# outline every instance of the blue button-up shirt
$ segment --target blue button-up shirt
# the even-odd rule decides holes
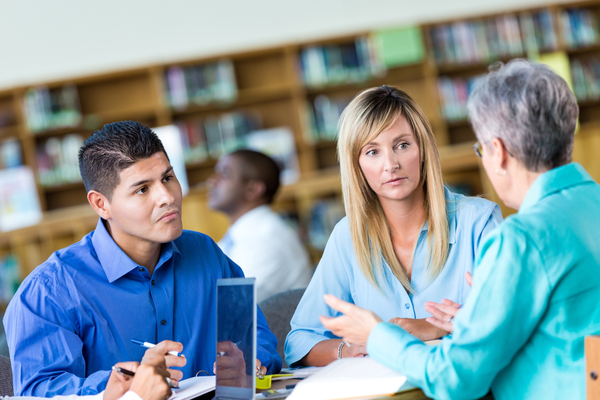
[[[425,301],[441,302],[444,297],[462,304],[471,288],[465,283],[465,273],[472,271],[476,252],[483,238],[503,220],[498,205],[485,199],[466,197],[446,190],[447,212],[449,227],[449,249],[447,261],[441,272],[432,282],[427,275],[427,242],[428,224],[424,225],[420,232],[415,249],[411,281],[415,293],[408,293],[384,261],[384,278],[387,283],[381,292],[367,280],[358,265],[352,242],[348,220],[345,218],[337,224],[327,244],[323,256],[307,289],[292,319],[292,329],[287,338],[285,346],[286,362],[290,365],[299,362],[318,342],[336,337],[332,332],[325,329],[319,319],[319,315],[336,316],[341,315],[326,305],[323,299],[324,294],[332,294],[342,299],[374,312],[386,321],[396,317],[405,318],[425,318],[431,316],[424,308]]]
[[[427,346],[397,326],[387,323],[379,323],[370,334],[367,345],[368,352],[375,360],[406,375],[411,383],[423,389],[426,395],[435,398],[480,398],[491,388],[495,399],[585,399],[584,336],[600,333],[600,245],[600,187],[579,164],[572,163],[546,172],[538,177],[530,187],[517,214],[511,216],[486,239],[477,258],[471,294],[454,320],[454,331],[451,338],[445,338],[440,346]]]
[[[96,229],[76,244],[56,252],[26,278],[9,304],[4,320],[11,356],[15,395],[31,395],[48,397],[70,394],[96,394],[104,389],[112,366],[121,361],[141,360],[146,349],[132,343],[131,338],[154,343],[169,339],[183,343],[187,364],[182,369],[186,379],[203,370],[212,373],[216,355],[216,282],[218,278],[243,277],[241,269],[223,254],[217,245],[208,236],[187,230],[176,240],[162,245],[160,258],[151,277],[147,269],[134,263],[114,241],[100,219]],[[258,309],[257,356],[272,374],[281,368],[281,359],[276,352],[277,340],[269,330],[263,314]]]

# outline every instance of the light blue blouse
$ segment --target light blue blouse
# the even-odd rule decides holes
[[[497,204],[481,198],[466,197],[446,190],[446,197],[449,227],[449,252],[446,266],[434,281],[428,279],[425,263],[427,254],[427,224],[422,228],[415,250],[411,282],[415,291],[412,295],[407,293],[384,260],[384,278],[388,283],[382,293],[370,283],[359,269],[352,243],[348,218],[342,219],[336,226],[328,242],[321,260],[309,285],[295,312],[291,322],[291,331],[286,338],[285,349],[286,363],[291,366],[303,358],[318,342],[337,337],[323,327],[319,320],[319,315],[330,316],[340,315],[324,303],[323,295],[328,293],[376,313],[385,321],[396,317],[407,318],[425,318],[431,315],[424,310],[424,302],[429,301],[440,302],[444,297],[463,304],[471,288],[466,284],[464,276],[467,271],[472,272],[475,256],[482,239],[502,221],[502,214]]]
[[[573,163],[543,173],[533,182],[517,214],[511,216],[482,243],[477,259],[471,295],[454,320],[454,331],[451,338],[445,338],[440,346],[427,346],[397,326],[387,323],[378,323],[368,338],[367,349],[373,359],[407,376],[409,382],[423,389],[427,396],[440,399],[477,398],[484,396],[491,388],[495,399],[584,399],[586,391],[584,347],[585,336],[600,334],[600,244],[600,187],[579,164]]]

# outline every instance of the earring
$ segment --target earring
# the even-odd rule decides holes
[[[500,168],[495,170],[496,174],[502,176],[506,175],[506,171],[507,170],[503,169]]]

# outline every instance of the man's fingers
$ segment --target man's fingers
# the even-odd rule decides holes
[[[183,357],[181,357],[170,355],[165,355],[164,358],[165,363],[167,368],[174,367],[182,367],[186,365],[187,361],[187,359]]]
[[[160,374],[166,377],[170,377],[170,379],[176,381],[180,381],[183,377],[183,372],[179,370],[169,369],[163,371],[166,372],[163,374],[161,369]]]

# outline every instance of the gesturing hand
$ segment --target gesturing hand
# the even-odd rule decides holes
[[[337,336],[342,337],[349,343],[355,345],[366,346],[367,340],[370,333],[377,323],[382,321],[377,315],[370,311],[358,307],[352,304],[339,299],[332,295],[328,294],[323,296],[326,303],[334,309],[344,314],[338,318],[321,316],[320,319],[323,325]]]

